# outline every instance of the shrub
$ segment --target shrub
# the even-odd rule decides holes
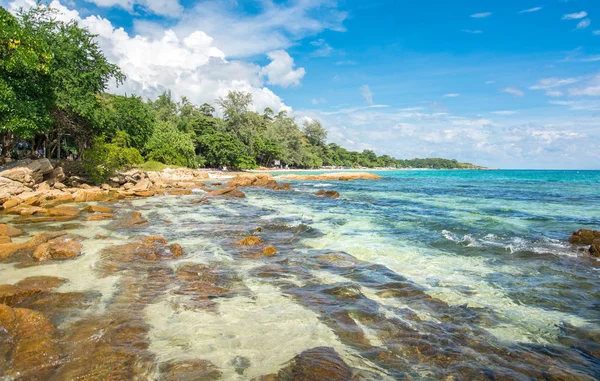
[[[125,142],[127,138],[125,132],[120,132],[112,143],[107,143],[103,136],[95,139],[93,148],[84,153],[84,165],[85,171],[90,180],[97,184],[103,183],[109,178],[114,175],[117,170],[121,170],[139,164],[143,163],[143,159],[138,149],[126,147]]]
[[[175,124],[167,121],[158,122],[153,134],[146,145],[146,153],[147,159],[160,162],[164,164],[173,165],[186,166],[192,168],[197,166],[195,150],[190,134],[179,131]]]

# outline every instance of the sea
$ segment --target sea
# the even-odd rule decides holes
[[[65,333],[80,319],[109,314],[130,273],[97,272],[106,248],[134,240],[141,235],[159,235],[182,246],[186,255],[167,264],[169,274],[184,265],[199,264],[211,270],[219,286],[229,291],[210,296],[209,303],[199,303],[173,279],[152,298],[146,298],[138,313],[147,325],[144,337],[151,364],[205,359],[215,367],[223,380],[251,380],[279,372],[301,353],[312,348],[331,348],[353,371],[356,380],[600,380],[600,261],[567,240],[578,229],[600,229],[600,171],[526,170],[407,170],[376,172],[382,180],[330,181],[291,181],[292,192],[244,187],[245,199],[214,198],[205,203],[192,203],[206,194],[204,189],[195,189],[192,195],[117,201],[111,205],[121,213],[137,210],[150,222],[142,230],[117,230],[108,222],[88,222],[70,232],[84,236],[84,254],[77,259],[31,267],[0,264],[1,283],[15,283],[29,276],[50,275],[69,279],[56,292],[93,292],[99,297],[82,312],[63,316],[55,323]],[[252,233],[279,250],[272,256],[261,256],[251,247],[242,247],[237,242]],[[314,196],[318,190],[336,190],[341,198],[333,199]],[[159,368],[148,364],[144,378],[158,378]],[[60,224],[36,227],[41,231]]]

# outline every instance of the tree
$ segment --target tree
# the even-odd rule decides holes
[[[190,135],[179,130],[174,122],[162,121],[157,123],[153,133],[146,145],[146,158],[166,164],[184,166],[192,168],[197,167],[194,145]]]
[[[322,127],[321,122],[317,120],[312,119],[309,121],[305,121],[303,124],[303,131],[308,140],[311,145],[320,147],[325,146],[327,139],[327,131]]]
[[[114,139],[112,143],[107,143],[104,137],[96,137],[93,148],[85,152],[85,162],[84,166],[86,173],[91,180],[98,184],[104,182],[115,173],[115,171],[130,167],[134,165],[143,163],[143,158],[138,150],[127,146],[128,137],[125,132],[119,131]]]
[[[199,153],[206,165],[210,167],[216,168],[220,166],[227,166],[239,169],[250,169],[256,167],[256,163],[253,157],[247,153],[247,147],[236,137],[230,134],[222,132],[214,132],[216,133],[203,135],[198,138]]]
[[[126,133],[128,146],[141,150],[144,148],[147,141],[152,135],[155,124],[155,115],[149,105],[145,103],[141,97],[133,96],[121,96],[104,93],[100,99],[102,106],[96,118],[107,138],[112,139],[120,130]]]

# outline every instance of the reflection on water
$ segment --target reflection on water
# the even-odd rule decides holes
[[[69,232],[84,236],[84,255],[74,260],[21,268],[0,263],[1,283],[18,284],[21,296],[5,301],[11,309],[0,310],[0,318],[11,313],[15,321],[32,321],[30,316],[18,316],[19,307],[41,312],[46,317],[20,338],[5,338],[0,330],[0,352],[19,340],[25,362],[6,362],[14,352],[0,359],[0,376],[30,379],[152,379],[301,380],[320,375],[319,379],[440,379],[469,380],[480,379],[591,380],[600,378],[600,264],[564,242],[571,231],[583,227],[597,227],[600,210],[588,207],[600,197],[594,190],[600,183],[600,173],[569,179],[554,173],[401,172],[384,174],[389,177],[379,182],[321,183],[295,182],[293,192],[247,190],[248,199],[214,199],[210,203],[192,204],[199,195],[148,199],[114,203],[119,217],[138,210],[150,224],[133,229],[106,222],[71,224]],[[312,194],[323,187],[338,190],[343,198],[336,200],[316,198]],[[41,344],[53,349],[47,358],[37,359],[26,356]],[[263,240],[263,246],[240,246],[237,242],[252,233]],[[262,247],[271,244],[279,249],[275,256],[262,255]],[[37,231],[64,228],[60,223],[34,227]],[[173,243],[180,244],[185,254],[179,256]],[[38,232],[26,225],[27,234]]]

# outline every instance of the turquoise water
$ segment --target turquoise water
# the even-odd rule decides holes
[[[0,277],[10,284],[33,275],[57,275],[70,279],[58,292],[92,291],[101,296],[83,316],[72,313],[58,325],[65,333],[73,330],[77,320],[96,316],[113,318],[122,312],[121,295],[136,295],[130,280],[145,290],[158,290],[151,298],[139,297],[136,307],[146,324],[147,351],[140,356],[141,379],[156,379],[156,363],[201,359],[212,362],[226,380],[249,380],[276,372],[301,351],[322,346],[332,347],[355,371],[357,380],[523,380],[589,380],[600,379],[600,262],[566,242],[572,232],[582,228],[600,229],[600,171],[382,171],[380,181],[293,181],[291,193],[245,187],[245,199],[213,198],[210,203],[196,204],[191,202],[206,194],[198,188],[192,196],[162,197],[110,203],[120,215],[139,210],[150,223],[140,231],[115,230],[109,222],[88,223],[72,232],[85,236],[83,256],[71,261],[26,268],[0,263]],[[133,263],[124,273],[98,274],[104,260],[102,249],[134,240],[141,235],[159,235],[181,244],[186,254],[179,260],[163,263]],[[209,309],[181,286],[174,275],[181,266],[192,263],[208,266],[227,293],[210,297]],[[279,249],[274,257],[257,257],[253,248],[241,248],[236,242],[252,232]],[[313,194],[320,189],[337,189],[341,199],[318,198]],[[94,239],[96,234],[107,235],[109,240]],[[243,372],[235,367],[245,363]]]

